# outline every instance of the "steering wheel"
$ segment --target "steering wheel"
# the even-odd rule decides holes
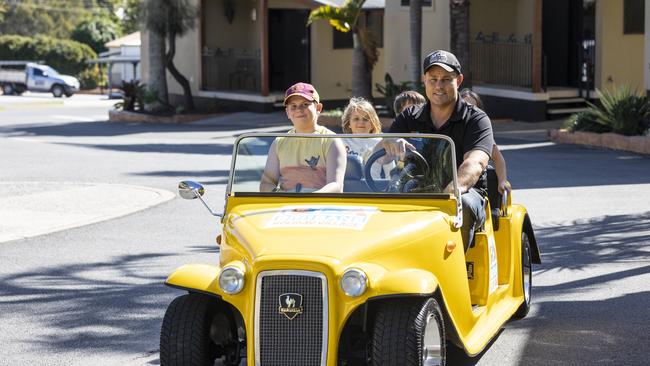
[[[386,155],[386,151],[382,148],[373,153],[367,160],[364,167],[364,176],[367,184],[370,189],[375,192],[408,192],[419,186],[419,182],[422,178],[427,176],[429,171],[429,165],[422,155],[416,151],[410,150],[406,150],[402,168],[395,174],[391,174],[390,181],[387,187],[383,190],[379,189],[371,174],[371,167],[378,159]]]

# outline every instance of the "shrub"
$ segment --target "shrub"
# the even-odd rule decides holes
[[[94,89],[98,87],[107,85],[107,76],[96,64],[78,74],[81,89]]]
[[[144,106],[143,99],[145,92],[145,85],[138,80],[133,80],[131,81],[123,81],[120,88],[123,93],[123,103],[116,103],[116,108],[120,108],[125,111],[142,111]]]
[[[627,86],[623,86],[613,91],[606,90],[600,92],[601,97],[600,99],[601,107],[589,102],[587,111],[574,114],[565,122],[565,127],[572,131],[586,131],[602,133],[605,132],[613,132],[625,135],[642,135],[646,129],[647,117],[650,116],[650,108],[647,97],[638,95]]]
[[[404,82],[397,84],[394,82],[390,74],[386,73],[385,76],[385,84],[383,85],[375,82],[375,87],[377,92],[384,96],[386,109],[391,117],[395,117],[394,104],[394,100],[401,92],[409,90],[415,90],[419,91],[422,89],[421,85],[413,85],[413,83],[408,82]]]
[[[88,67],[86,61],[97,58],[97,54],[88,46],[75,41],[57,39],[45,36],[28,37],[12,35],[4,35],[0,37],[0,59],[5,60],[17,60],[42,61],[63,74],[78,75]]]

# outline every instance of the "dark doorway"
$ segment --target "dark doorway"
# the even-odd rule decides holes
[[[542,15],[542,44],[545,66],[545,75],[547,86],[553,86],[578,87],[580,80],[583,34],[585,22],[583,0],[544,0]],[[591,1],[586,0],[585,4]]]
[[[309,10],[269,9],[269,85],[271,91],[283,91],[291,85],[299,81],[310,82],[310,28],[306,26],[309,14]]]

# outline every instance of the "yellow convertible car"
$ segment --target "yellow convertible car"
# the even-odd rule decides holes
[[[163,319],[160,343],[160,365],[263,365],[298,366],[321,365],[446,365],[448,348],[455,346],[471,356],[480,353],[509,319],[525,317],[531,307],[532,263],[540,263],[540,254],[526,208],[511,202],[511,194],[501,195],[490,185],[486,224],[476,232],[472,246],[465,252],[461,236],[462,215],[457,178],[457,161],[453,141],[446,136],[426,134],[385,134],[381,138],[405,138],[416,148],[400,157],[387,156],[385,151],[376,147],[378,135],[245,134],[235,140],[224,213],[215,213],[203,200],[204,187],[190,180],[179,183],[182,198],[199,198],[214,215],[221,218],[222,234],[217,237],[221,254],[212,263],[184,265],[167,277],[166,285],[188,292],[172,301]],[[300,182],[300,174],[323,173],[318,162],[333,145],[368,147],[366,153],[348,155],[343,186],[339,193],[321,193]],[[294,148],[317,144],[320,149],[298,172],[280,164],[281,178],[274,190],[259,192],[270,148]],[[285,174],[295,181],[289,186]]]

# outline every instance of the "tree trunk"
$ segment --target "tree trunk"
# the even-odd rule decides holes
[[[421,66],[421,51],[422,29],[422,11],[421,0],[410,0],[410,7],[409,11],[410,17],[410,27],[411,63],[411,80],[415,86],[420,82],[422,73]]]
[[[167,109],[169,104],[168,99],[168,93],[166,80],[165,57],[165,37],[154,31],[149,31],[148,56],[149,65],[148,72],[148,89],[154,92],[156,96],[156,102],[147,105],[145,109],[150,113],[157,113]]]
[[[356,31],[353,34],[353,43],[354,45],[352,59],[352,97],[362,97],[371,100],[372,98],[371,88],[372,78],[372,68],[367,61],[359,35]]]
[[[466,87],[471,87],[472,83],[469,49],[469,8],[470,4],[469,0],[450,0],[450,27],[451,41],[450,39],[451,52],[459,59],[464,76],[464,80],[463,85]]]
[[[175,50],[176,32],[169,32],[168,37],[169,48],[168,52],[166,56],[166,66],[167,68],[175,79],[181,86],[183,90],[184,94],[184,104],[186,112],[191,112],[195,110],[195,107],[192,94],[191,89],[189,82],[177,69],[173,61],[175,54]]]

